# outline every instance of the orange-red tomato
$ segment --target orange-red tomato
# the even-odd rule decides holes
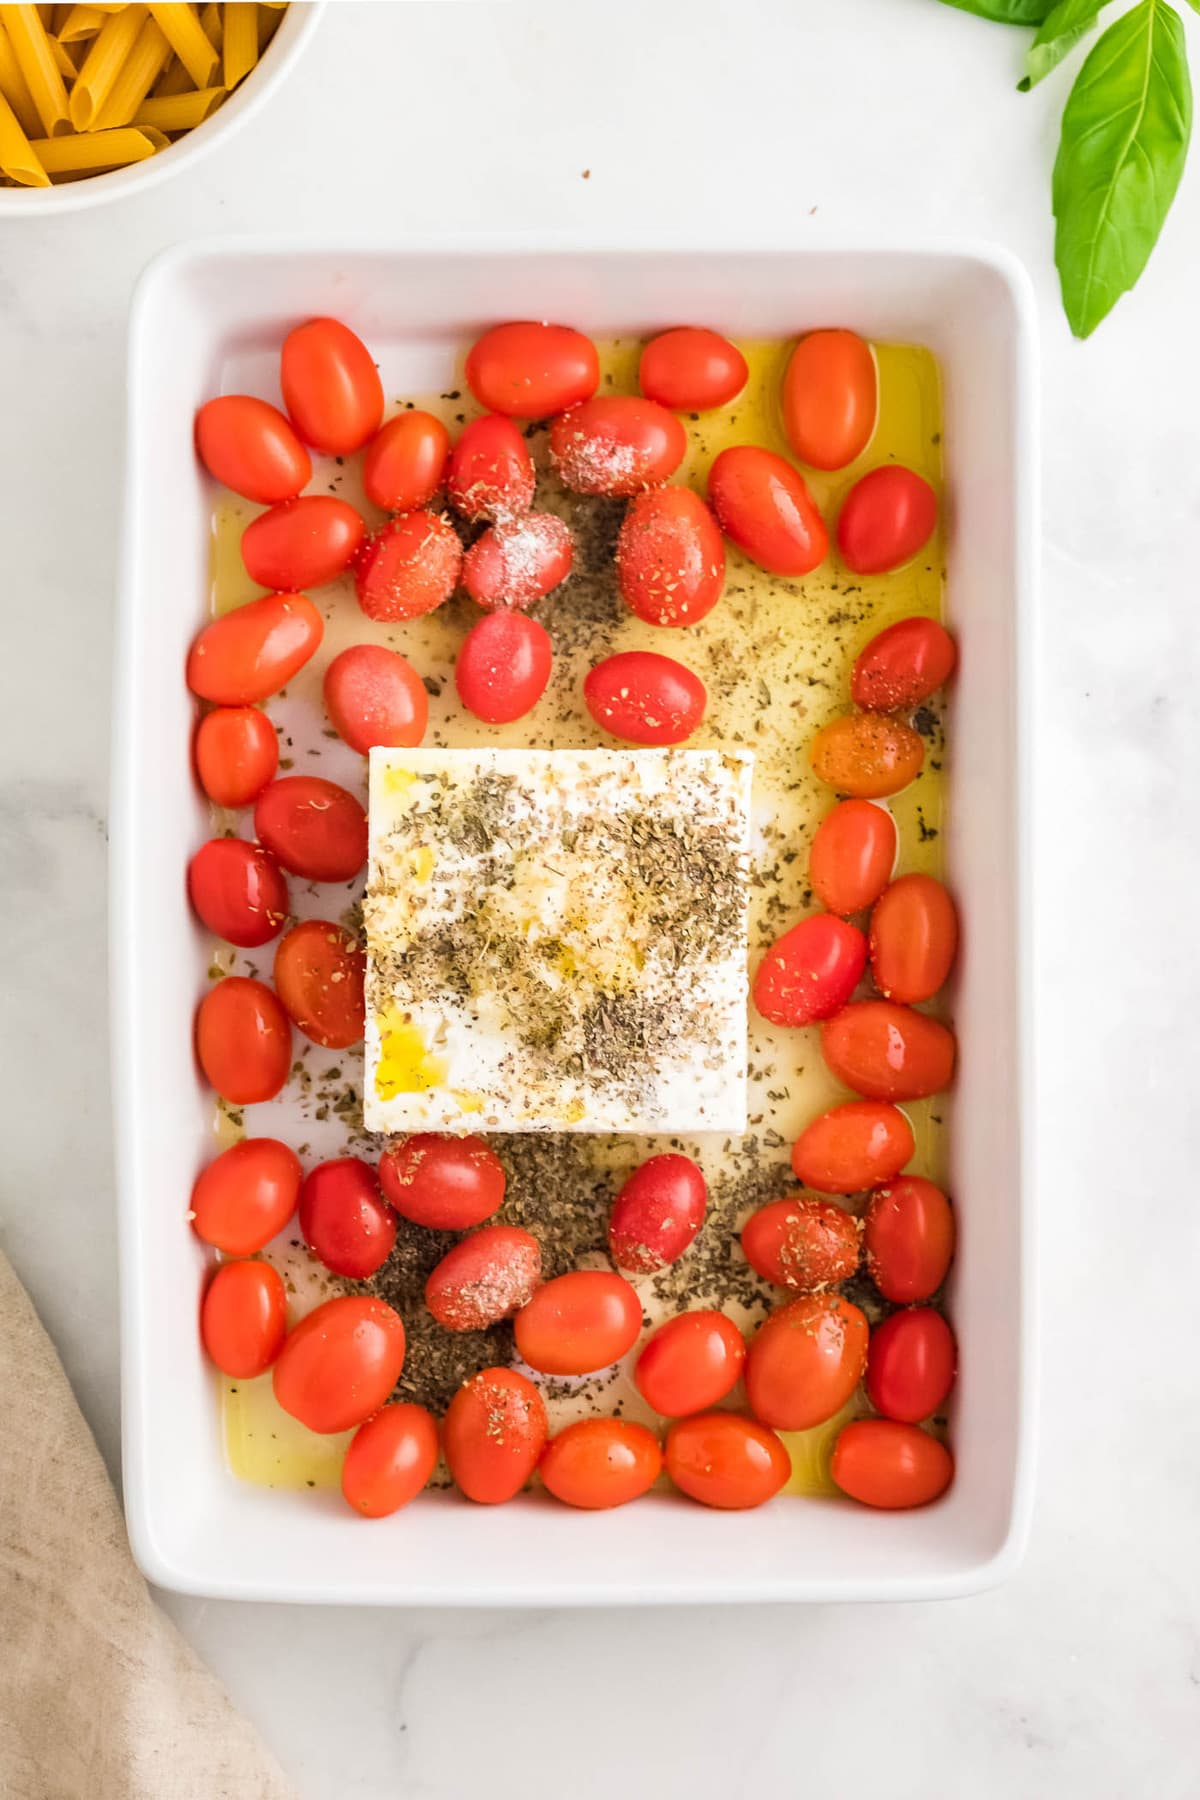
[[[764,1279],[797,1291],[812,1291],[848,1280],[859,1267],[859,1222],[851,1213],[833,1203],[796,1194],[766,1205],[753,1213],[741,1230],[741,1245],[749,1265]]]
[[[494,1367],[481,1370],[458,1390],[451,1401],[443,1423],[443,1448],[452,1478],[468,1499],[485,1504],[501,1503],[512,1498],[526,1484],[537,1465],[548,1435],[546,1410],[539,1391],[528,1378],[511,1369]]]
[[[366,447],[363,462],[363,484],[366,495],[374,505],[391,512],[409,512],[426,506],[444,483],[450,448],[449,433],[441,420],[426,411],[415,409],[401,413],[384,424]]]
[[[955,1383],[957,1349],[953,1333],[942,1315],[928,1306],[895,1312],[875,1328],[871,1335],[866,1380],[867,1394],[874,1408],[885,1417],[913,1424],[925,1420],[940,1410]]]
[[[856,1092],[872,1100],[896,1102],[930,1096],[950,1086],[957,1054],[954,1033],[944,1024],[910,1008],[881,1000],[852,1003],[822,1026],[822,1054],[831,1072]]]
[[[838,802],[817,828],[810,850],[809,877],[815,895],[828,910],[842,917],[872,906],[887,884],[896,859],[897,832],[891,814],[867,800],[848,799]]]
[[[825,1193],[850,1194],[893,1179],[911,1158],[916,1148],[912,1130],[905,1116],[894,1106],[868,1101],[857,1101],[835,1107],[811,1122],[794,1145],[791,1158],[794,1174],[806,1185]]]
[[[234,492],[256,503],[272,504],[298,495],[311,477],[311,459],[289,422],[278,409],[253,396],[234,395],[218,397],[198,409],[195,433],[198,456],[211,474]]]
[[[916,872],[893,881],[876,904],[871,917],[869,942],[874,983],[884,997],[908,1004],[930,999],[945,983],[954,961],[958,938],[957,911],[945,887],[932,876]]]
[[[519,1227],[495,1224],[472,1232],[449,1250],[429,1275],[425,1288],[425,1303],[433,1317],[448,1331],[482,1330],[508,1316],[529,1301],[541,1280],[541,1255],[537,1240]]]
[[[282,938],[275,953],[273,975],[277,993],[292,1021],[310,1040],[328,1048],[345,1049],[361,1041],[365,1028],[365,954],[353,936],[337,923],[309,919],[295,926]]]
[[[449,520],[426,509],[394,516],[367,540],[356,561],[356,594],[363,613],[373,620],[392,623],[408,620],[436,609],[451,595],[457,583],[462,563],[462,546]]]
[[[263,1249],[286,1225],[296,1209],[302,1178],[301,1164],[291,1149],[271,1137],[242,1140],[216,1157],[202,1170],[192,1190],[190,1211],[193,1230],[201,1240],[230,1257],[250,1257]]]
[[[554,418],[550,430],[550,452],[557,474],[565,487],[581,494],[626,497],[666,481],[678,468],[688,448],[685,429],[673,413],[651,400],[621,395],[600,395]]]
[[[690,1245],[703,1225],[707,1203],[707,1186],[698,1165],[684,1154],[669,1152],[650,1157],[632,1172],[621,1188],[611,1211],[608,1232],[609,1250],[616,1267],[638,1273],[651,1273],[676,1261]]]
[[[254,822],[256,836],[284,869],[313,881],[351,881],[366,862],[368,837],[366,813],[359,801],[343,787],[316,776],[285,776],[267,784],[255,803]]]
[[[892,1180],[872,1194],[864,1216],[864,1243],[868,1273],[884,1298],[901,1305],[929,1299],[944,1282],[953,1254],[956,1234],[953,1211],[945,1195],[931,1181],[913,1176]]]
[[[830,1017],[849,1000],[865,969],[868,943],[860,930],[832,914],[816,914],[800,921],[775,942],[759,965],[753,983],[753,1001],[761,1016],[776,1024],[797,1027]]]
[[[356,644],[339,653],[327,667],[323,685],[324,704],[336,731],[354,749],[365,756],[374,745],[409,747],[420,744],[428,721],[428,697],[423,681],[411,664],[401,654],[382,645]]]
[[[329,455],[345,455],[362,447],[379,430],[384,402],[381,378],[366,346],[348,327],[333,318],[315,318],[293,329],[284,340],[281,356],[280,382],[285,406],[302,440]]]
[[[842,469],[862,453],[874,432],[878,408],[878,380],[872,348],[855,333],[844,329],[821,329],[802,337],[791,354],[783,382],[782,405],[785,429],[793,451],[801,462],[825,470]]]
[[[819,779],[840,793],[863,799],[880,798],[896,794],[918,776],[924,761],[924,747],[921,737],[910,727],[883,714],[866,712],[836,718],[818,732],[811,747],[811,763]]]
[[[396,1216],[382,1198],[377,1177],[370,1165],[357,1157],[343,1157],[317,1165],[306,1177],[300,1193],[298,1212],[301,1235],[313,1254],[332,1272],[354,1280],[364,1280],[381,1268],[388,1258],[395,1242],[397,1226]]]
[[[898,621],[877,634],[857,657],[851,676],[851,693],[856,706],[886,712],[918,706],[948,681],[956,666],[957,652],[954,640],[938,621],[923,617],[911,617]]]
[[[216,805],[236,809],[249,803],[276,773],[278,762],[278,739],[272,723],[262,711],[252,706],[218,707],[201,719],[195,742],[196,768],[203,790]]]
[[[701,1412],[714,1406],[730,1392],[739,1380],[745,1359],[745,1342],[734,1322],[718,1311],[698,1310],[671,1317],[652,1334],[639,1356],[634,1371],[635,1382],[644,1399],[659,1415],[675,1417]]]
[[[398,1213],[416,1224],[439,1230],[467,1230],[492,1217],[503,1202],[506,1183],[504,1167],[485,1139],[471,1136],[461,1138],[418,1133],[385,1151],[379,1163],[379,1176],[385,1196]]]
[[[258,980],[229,975],[218,982],[207,992],[196,1013],[196,1052],[205,1077],[223,1099],[237,1105],[260,1103],[275,1096],[286,1083],[291,1063],[291,1030],[286,1012],[270,988]]]
[[[654,337],[642,351],[639,368],[639,385],[644,396],[678,412],[704,411],[727,405],[742,391],[748,377],[748,366],[742,353],[728,340],[709,329],[682,326]]]
[[[247,948],[260,946],[276,936],[287,918],[288,896],[286,882],[274,858],[263,848],[232,838],[211,839],[197,851],[188,865],[188,894],[194,910],[207,928],[234,945]]]
[[[489,527],[465,553],[462,569],[463,585],[476,603],[488,609],[503,606],[525,608],[546,595],[568,577],[574,561],[574,537],[567,523],[551,513],[530,512]]]
[[[599,359],[593,342],[573,328],[526,320],[499,325],[486,332],[473,346],[466,360],[466,380],[477,401],[493,412],[524,419],[544,419],[594,395],[600,380]]]
[[[627,651],[608,657],[594,667],[585,678],[583,697],[595,722],[616,737],[626,741],[650,745],[674,745],[686,741],[702,723],[708,696],[703,682],[690,669],[671,658],[649,651]]]
[[[862,1378],[866,1366],[869,1332],[867,1319],[859,1308],[837,1294],[824,1293],[802,1296],[779,1307],[762,1324],[749,1345],[744,1378],[751,1411],[764,1423],[781,1430],[806,1430],[832,1417],[848,1402]]]
[[[937,520],[937,499],[932,487],[912,470],[890,463],[863,476],[851,489],[842,506],[837,525],[838,549],[844,564],[857,574],[876,574],[896,569],[914,558],[932,536]]]
[[[717,521],[703,499],[690,488],[669,485],[637,495],[628,506],[619,534],[616,554],[619,590],[631,612],[651,624],[683,628],[705,618],[722,596],[725,574],[725,551]]]
[[[471,521],[509,519],[529,509],[535,492],[535,470],[525,437],[510,419],[494,412],[468,422],[452,451],[447,472],[447,493],[451,504],[461,516]]]
[[[705,1505],[724,1510],[741,1510],[756,1507],[771,1499],[789,1479],[792,1467],[787,1451],[775,1433],[754,1420],[730,1412],[709,1412],[679,1420],[668,1429],[665,1446],[665,1467],[672,1481],[685,1495]]]
[[[543,1284],[516,1316],[514,1327],[517,1349],[526,1362],[539,1372],[556,1375],[578,1375],[596,1372],[618,1361],[633,1345],[642,1327],[642,1305],[633,1287],[620,1275],[598,1270],[576,1270]]]
[[[250,1379],[263,1373],[275,1360],[286,1336],[286,1293],[280,1274],[266,1262],[237,1260],[220,1265],[206,1288],[201,1309],[201,1336],[205,1351],[221,1372],[234,1379]]]
[[[270,594],[242,605],[207,624],[194,640],[187,659],[186,676],[188,686],[198,697],[225,706],[244,706],[265,699],[283,687],[311,657],[321,641],[323,626],[320,614],[305,594]]]
[[[347,1450],[341,1477],[342,1495],[354,1510],[368,1519],[389,1516],[411,1501],[426,1485],[436,1467],[439,1443],[437,1422],[425,1408],[408,1402],[387,1404],[359,1427]]]
[[[328,583],[348,569],[365,536],[366,527],[360,514],[346,502],[332,495],[312,495],[280,502],[246,526],[241,539],[241,553],[248,575],[260,585],[274,590],[295,591]]]
[[[361,1424],[387,1401],[402,1371],[405,1349],[405,1330],[398,1313],[375,1296],[343,1295],[324,1302],[303,1318],[286,1339],[273,1371],[273,1391],[279,1406],[313,1431],[330,1435]]]
[[[489,723],[508,723],[525,715],[538,703],[549,681],[552,664],[552,642],[539,622],[518,611],[500,608],[479,620],[471,629],[460,648],[455,667],[456,688],[463,705],[477,717]]]
[[[574,1422],[556,1434],[544,1448],[538,1467],[545,1488],[558,1500],[581,1509],[598,1510],[620,1506],[638,1498],[653,1486],[663,1467],[662,1450],[656,1437],[646,1426],[621,1419],[592,1417]]]
[[[801,474],[781,456],[760,446],[740,445],[722,450],[713,463],[708,476],[708,498],[721,528],[747,556],[765,570],[781,576],[801,576],[811,572],[824,560],[829,546],[825,524]]]
[[[949,1449],[917,1426],[877,1418],[851,1422],[839,1433],[831,1461],[831,1476],[844,1493],[864,1504],[883,1509],[902,1509],[926,1505],[940,1497],[952,1482],[954,1467]]]

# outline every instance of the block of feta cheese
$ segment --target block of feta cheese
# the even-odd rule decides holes
[[[365,911],[367,962],[364,1115],[368,1131],[743,1131],[745,1124],[748,873],[752,756],[712,750],[373,749],[370,754],[370,859]]]

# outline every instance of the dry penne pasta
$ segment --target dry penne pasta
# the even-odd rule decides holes
[[[77,74],[77,66],[68,48],[55,36],[49,33],[47,41],[52,57],[59,73],[70,88]]]
[[[150,10],[197,88],[212,84],[218,65],[218,54],[202,28],[199,18],[189,5],[173,0],[150,0]]]
[[[154,127],[166,133],[190,130],[210,116],[223,101],[226,90],[221,87],[212,87],[169,96],[153,96],[142,101],[131,122],[138,127]]]
[[[258,47],[260,56],[278,28],[281,14],[279,7],[259,5],[257,9],[257,27]]]
[[[34,8],[44,28],[48,33],[52,30],[53,24],[54,4],[37,4]]]
[[[100,108],[93,122],[98,130],[129,124],[171,55],[169,44],[155,21],[149,17],[144,17],[132,48],[123,63],[107,99]]]
[[[126,127],[105,131],[80,132],[64,137],[33,140],[31,147],[49,175],[92,172],[123,166],[147,159],[170,141],[155,129]]]
[[[50,41],[35,5],[19,4],[4,8],[4,22],[12,47],[30,93],[44,132],[51,138],[71,129],[67,91],[50,46]]]
[[[56,33],[61,44],[72,44],[85,41],[97,35],[107,16],[98,7],[80,4],[68,8],[63,24]]]
[[[224,16],[227,9],[215,0],[210,0],[202,7],[199,15],[201,27],[216,50],[220,52],[223,46]]]
[[[91,44],[70,95],[70,119],[78,132],[93,128],[137,39],[143,16],[141,7],[131,6],[119,13],[114,13]]]
[[[4,95],[0,92],[0,172],[11,181],[23,186],[48,186],[49,182],[48,174],[36,155],[16,114]]]
[[[44,129],[26,82],[4,27],[2,10],[0,10],[0,93],[5,98],[27,136],[37,136]]]
[[[224,87],[231,91],[254,67],[258,59],[257,12],[252,0],[248,3],[226,4],[224,11],[223,63]]]

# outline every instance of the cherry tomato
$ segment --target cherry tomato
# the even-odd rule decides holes
[[[467,1230],[492,1217],[504,1200],[506,1180],[503,1164],[483,1138],[470,1136],[459,1138],[418,1133],[385,1151],[379,1163],[379,1176],[385,1196],[398,1213],[414,1223],[437,1230]]]
[[[235,1105],[255,1104],[273,1098],[285,1085],[291,1065],[291,1030],[287,1015],[273,991],[260,981],[229,975],[217,982],[203,998],[196,1015],[196,1050],[204,1075],[219,1095]]]
[[[194,641],[187,659],[186,679],[190,690],[201,698],[225,706],[246,706],[266,698],[281,689],[313,655],[321,640],[324,625],[316,608],[304,594],[270,594],[242,605],[207,624]]]
[[[312,477],[311,459],[289,422],[278,409],[255,397],[231,394],[207,402],[197,413],[195,431],[197,453],[210,474],[234,492],[256,503],[272,504],[298,495]]]
[[[918,776],[924,760],[923,740],[912,728],[883,714],[866,712],[836,718],[818,732],[811,747],[811,763],[819,779],[840,793],[865,799],[893,796]]]
[[[861,931],[832,914],[817,914],[800,921],[776,941],[758,966],[753,985],[753,1001],[760,1014],[774,1024],[797,1027],[830,1017],[849,1000],[866,966],[867,942]]]
[[[386,1405],[359,1427],[347,1450],[341,1477],[342,1492],[349,1506],[366,1518],[381,1518],[395,1513],[424,1489],[437,1464],[439,1439],[436,1419],[423,1407],[408,1403],[395,1403]]]
[[[196,768],[203,789],[215,805],[236,809],[249,803],[275,774],[278,763],[278,740],[273,725],[263,712],[252,706],[217,707],[201,720],[195,739]]]
[[[306,1176],[299,1198],[299,1227],[305,1242],[314,1255],[333,1273],[355,1280],[365,1280],[384,1265],[392,1251],[397,1231],[396,1216],[382,1198],[376,1173],[368,1163],[356,1157],[344,1157],[319,1164]]]
[[[366,862],[368,837],[366,813],[357,799],[344,788],[316,776],[285,776],[270,783],[257,798],[254,814],[255,835],[285,869],[313,881],[351,881]]]
[[[769,1204],[754,1212],[742,1228],[741,1244],[748,1263],[761,1277],[777,1285],[799,1291],[809,1292],[851,1279],[859,1267],[859,1221],[839,1205],[797,1194]]]
[[[619,1275],[599,1270],[576,1270],[545,1283],[516,1315],[514,1326],[517,1351],[532,1368],[551,1375],[577,1375],[594,1373],[618,1361],[633,1345],[642,1327],[642,1307],[634,1288]]]
[[[620,594],[632,612],[650,624],[684,628],[704,618],[719,601],[724,588],[725,556],[720,530],[711,510],[700,496],[687,487],[667,486],[637,495],[628,506],[618,537],[616,556]]]
[[[687,433],[675,415],[654,401],[631,396],[603,395],[587,401],[554,419],[550,429],[550,454],[557,473],[564,486],[576,493],[626,497],[666,481],[678,468],[687,450]]]
[[[535,470],[525,437],[509,418],[491,412],[468,423],[451,452],[447,477],[447,493],[451,504],[461,516],[471,521],[509,519],[529,509],[535,492]]]
[[[283,501],[251,522],[244,530],[241,541],[243,563],[252,580],[267,588],[290,591],[323,585],[335,579],[351,565],[367,531],[360,514],[345,501],[330,495],[313,495]]]
[[[639,368],[639,385],[645,397],[680,412],[705,411],[728,405],[742,390],[748,378],[748,366],[742,353],[728,340],[709,329],[682,326],[656,336],[643,348]]]
[[[543,695],[551,674],[552,646],[548,633],[537,621],[517,611],[503,609],[488,614],[471,628],[459,651],[455,667],[456,688],[463,705],[478,718],[492,724],[512,722],[528,713]]]
[[[953,1212],[945,1195],[931,1181],[913,1175],[892,1180],[872,1194],[864,1216],[864,1243],[868,1273],[884,1298],[901,1305],[929,1299],[944,1282],[953,1254],[956,1232]]]
[[[282,1279],[272,1266],[264,1262],[237,1260],[220,1265],[205,1290],[201,1311],[201,1337],[206,1353],[222,1373],[234,1379],[251,1379],[263,1373],[275,1360],[286,1336],[286,1294]]]
[[[354,749],[365,756],[374,745],[410,747],[420,744],[428,721],[428,697],[423,681],[411,664],[397,652],[381,645],[357,644],[336,655],[326,670],[323,687],[325,707],[338,734]]]
[[[878,407],[878,385],[875,361],[870,345],[853,332],[842,329],[815,330],[800,339],[790,357],[783,384],[782,405],[785,429],[792,449],[801,462],[825,471],[844,468],[864,451],[874,432]]]
[[[848,1402],[862,1378],[867,1358],[869,1327],[863,1311],[839,1295],[826,1293],[802,1296],[779,1307],[762,1324],[749,1345],[744,1376],[748,1401],[756,1418],[778,1430],[807,1430],[832,1417]]]
[[[369,538],[358,557],[356,567],[356,592],[362,612],[375,621],[400,622],[431,612],[449,598],[458,581],[462,558],[461,544],[448,518],[420,510],[395,516]]]
[[[613,1205],[607,1234],[611,1258],[618,1268],[640,1273],[654,1272],[678,1260],[692,1242],[704,1223],[708,1194],[704,1177],[695,1162],[685,1155],[670,1152],[650,1157],[632,1172],[623,1185]]]
[[[379,429],[385,401],[379,373],[365,345],[348,327],[333,318],[315,318],[292,330],[284,340],[281,357],[280,382],[285,406],[302,440],[329,455],[345,455],[362,447]]]
[[[871,471],[854,484],[842,505],[837,524],[837,544],[843,563],[856,574],[876,574],[896,569],[914,558],[932,536],[937,520],[937,500],[933,488],[912,470],[892,464]]]
[[[954,1385],[958,1349],[952,1332],[942,1315],[928,1306],[895,1312],[877,1326],[871,1334],[866,1380],[867,1394],[876,1411],[888,1418],[914,1423],[927,1419],[940,1410]]]
[[[653,1486],[663,1468],[662,1450],[656,1437],[646,1426],[621,1419],[592,1417],[568,1425],[551,1439],[542,1454],[538,1467],[544,1486],[558,1500],[581,1509],[600,1510],[623,1505],[640,1497]]]
[[[822,1026],[822,1054],[831,1072],[848,1087],[872,1100],[898,1102],[936,1094],[951,1085],[956,1056],[954,1033],[944,1024],[910,1008],[880,1000],[852,1003]]]
[[[465,553],[462,570],[463,584],[472,599],[487,609],[503,606],[526,608],[558,586],[570,574],[574,559],[574,539],[570,527],[554,514],[533,512],[490,526]]]
[[[537,1465],[548,1434],[546,1410],[539,1391],[529,1379],[512,1369],[494,1367],[481,1370],[458,1390],[451,1401],[443,1423],[443,1447],[452,1478],[463,1493],[476,1503],[493,1504],[509,1500],[526,1484]]]
[[[886,712],[918,706],[948,681],[956,666],[957,652],[954,640],[939,622],[925,617],[913,617],[900,620],[874,636],[855,661],[851,681],[851,693],[856,706]]]
[[[258,947],[278,935],[288,913],[287,885],[273,857],[260,847],[234,838],[210,839],[192,858],[188,868],[188,891],[192,907],[206,927],[228,942],[243,947]]]
[[[638,1357],[633,1377],[641,1395],[656,1412],[669,1418],[692,1414],[713,1407],[733,1389],[741,1375],[745,1357],[745,1342],[733,1321],[717,1311],[702,1310],[684,1313],[668,1320],[653,1333]]]
[[[429,1275],[425,1288],[425,1302],[431,1314],[446,1330],[459,1331],[481,1330],[509,1316],[530,1299],[541,1280],[541,1257],[538,1242],[528,1233],[514,1226],[492,1225],[470,1233],[447,1252]]]
[[[721,528],[750,559],[769,572],[783,576],[800,576],[810,573],[824,560],[829,546],[825,524],[801,474],[781,456],[760,446],[733,446],[721,452],[710,467],[707,495]]]
[[[403,513],[426,507],[444,483],[450,448],[449,432],[440,419],[425,411],[416,409],[401,413],[384,424],[365,449],[363,464],[363,484],[368,500],[385,511]]]
[[[403,1368],[406,1334],[400,1317],[391,1307],[374,1296],[344,1295],[326,1301],[304,1317],[288,1336],[273,1370],[273,1390],[279,1406],[313,1431],[330,1435],[360,1425],[387,1401]]]
[[[896,825],[888,812],[864,799],[848,799],[838,802],[819,825],[810,848],[809,877],[815,895],[829,911],[843,917],[872,906],[885,887],[895,864],[897,840]]]
[[[917,1426],[880,1419],[864,1419],[847,1424],[840,1432],[831,1459],[830,1474],[844,1493],[864,1504],[883,1509],[902,1509],[926,1505],[940,1497],[950,1484],[954,1470],[952,1456],[945,1446]]]
[[[674,659],[649,651],[628,651],[608,657],[591,669],[584,682],[584,697],[592,717],[601,728],[626,741],[650,745],[674,745],[686,741],[702,723],[708,696],[701,678]]]
[[[907,1118],[894,1106],[857,1100],[828,1110],[809,1125],[794,1145],[790,1162],[797,1179],[823,1193],[852,1194],[893,1178],[914,1155],[915,1141]]]
[[[285,1144],[270,1138],[241,1140],[212,1160],[201,1172],[193,1188],[190,1205],[192,1228],[200,1239],[230,1257],[248,1257],[260,1252],[287,1224],[296,1208],[302,1176],[300,1161]]]
[[[310,1040],[328,1048],[345,1049],[361,1041],[365,1031],[365,955],[353,936],[336,923],[309,919],[293,927],[281,940],[275,954],[273,976],[277,993],[292,1021]]]
[[[877,903],[871,917],[869,943],[873,978],[878,991],[887,998],[908,1004],[929,999],[944,985],[953,964],[957,947],[958,930],[955,906],[944,886],[931,876],[914,872],[891,883]]]
[[[679,1420],[668,1429],[665,1447],[665,1464],[668,1475],[681,1492],[704,1505],[725,1510],[743,1510],[759,1506],[777,1494],[791,1476],[791,1463],[787,1450],[776,1435],[758,1422],[730,1412],[710,1412]]]
[[[475,398],[490,411],[525,419],[545,419],[589,398],[599,385],[599,359],[593,342],[572,328],[540,322],[514,322],[493,327],[474,344],[466,360],[466,379]]]

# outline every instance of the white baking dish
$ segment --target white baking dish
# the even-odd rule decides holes
[[[975,248],[545,247],[511,241],[395,249],[294,244],[205,244],[169,252],[142,279],[131,318],[126,525],[116,666],[112,892],[113,1052],[120,1184],[125,1502],[133,1548],[145,1573],[165,1587],[215,1596],[338,1602],[546,1604],[653,1601],[906,1599],[962,1594],[1002,1579],[1020,1556],[1029,1515],[1033,1307],[1027,1152],[1030,1118],[1029,780],[1037,473],[1035,332],[1026,277],[1005,255]],[[365,1527],[334,1496],[266,1490],[236,1482],[223,1464],[214,1383],[199,1350],[195,1312],[203,1257],[183,1218],[194,1173],[211,1152],[211,1097],[197,1084],[189,1028],[205,947],[184,902],[184,862],[207,831],[187,759],[193,707],[182,677],[185,650],[204,613],[209,499],[190,447],[197,400],[218,390],[227,357],[275,345],[296,319],[325,311],[347,317],[380,355],[392,382],[415,388],[444,369],[447,347],[501,317],[556,317],[599,335],[639,333],[692,319],[744,337],[780,337],[825,322],[930,346],[942,360],[950,521],[949,605],[960,644],[948,859],[967,927],[956,1005],[962,1068],[954,1099],[953,1186],[962,1225],[951,1299],[962,1359],[952,1418],[958,1478],[941,1504],[895,1516],[832,1501],[782,1499],[754,1515],[722,1515],[662,1494],[611,1514],[582,1515],[535,1496],[492,1510],[433,1495],[389,1521]]]

